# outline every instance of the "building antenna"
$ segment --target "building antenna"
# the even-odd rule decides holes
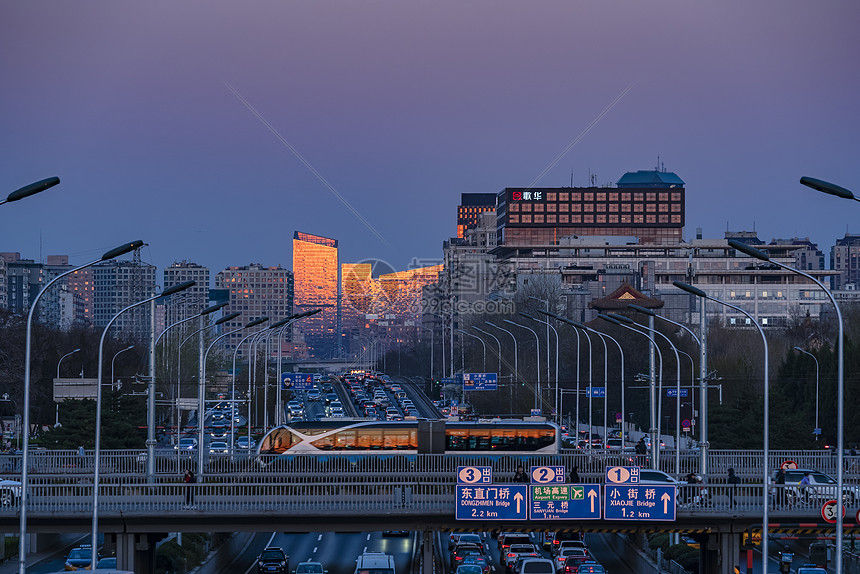
[[[660,156],[658,152],[657,157],[657,165],[656,163],[655,171],[660,171],[660,167],[661,163],[660,160]]]
[[[570,178],[570,185],[571,189],[573,187],[574,177],[574,173],[575,172],[571,171]]]

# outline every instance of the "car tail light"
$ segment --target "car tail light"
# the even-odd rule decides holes
[[[510,559],[510,557],[513,557],[517,554],[512,553],[508,553],[507,555]]]

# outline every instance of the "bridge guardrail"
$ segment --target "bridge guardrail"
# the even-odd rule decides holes
[[[177,481],[147,482],[139,480],[106,482],[100,486],[99,512],[107,515],[121,513],[125,515],[156,515],[183,510],[190,500],[198,510],[216,513],[288,512],[297,514],[330,513],[348,514],[353,512],[374,513],[421,513],[454,515],[455,491],[452,481],[415,480],[378,483],[355,481],[326,484],[294,481],[258,482],[221,482],[186,484]],[[723,516],[760,517],[762,512],[762,485],[680,485],[677,491],[677,517]],[[87,515],[92,511],[92,482],[75,482],[73,477],[53,482],[45,478],[37,479],[29,486],[28,512],[35,516]],[[770,508],[772,521],[789,520],[819,522],[821,501],[813,497],[806,498],[789,494],[797,487],[771,484]],[[17,515],[21,500],[15,500],[11,505],[0,507],[0,516]],[[638,489],[631,489],[629,496],[634,497]]]
[[[308,476],[316,473],[335,474],[359,473],[384,476],[396,473],[407,475],[417,473],[441,479],[454,475],[459,465],[492,466],[497,477],[513,476],[518,465],[563,465],[569,470],[577,466],[581,477],[590,482],[601,481],[606,466],[650,466],[650,456],[623,453],[580,451],[555,455],[535,455],[500,452],[492,455],[475,455],[452,453],[441,455],[420,455],[381,451],[370,455],[342,452],[257,457],[244,451],[233,455],[210,455],[205,474],[212,475],[249,476],[269,476],[281,474]],[[728,468],[734,468],[737,475],[744,481],[758,481],[762,474],[763,451],[716,450],[709,454],[709,473],[705,478],[709,483],[726,481]],[[82,457],[75,451],[34,451],[30,453],[29,468],[31,475],[92,475],[94,459],[90,450]],[[143,475],[146,470],[147,451],[143,450],[111,450],[101,452],[101,471],[105,476],[120,475]],[[836,457],[828,451],[772,451],[768,467],[771,471],[787,460],[792,460],[801,468],[810,468],[835,475]],[[196,470],[196,451],[156,450],[156,475],[168,476],[181,474],[187,467]],[[676,474],[674,454],[666,449],[659,460],[660,469],[676,477],[698,472],[699,462],[697,453],[682,453],[680,472]],[[13,479],[21,474],[21,454],[1,454],[0,459],[0,475]],[[860,480],[860,457],[845,456],[846,481]]]

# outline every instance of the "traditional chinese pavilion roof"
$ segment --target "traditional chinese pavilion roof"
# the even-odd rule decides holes
[[[627,283],[623,283],[620,287],[606,297],[594,300],[589,303],[589,307],[601,311],[613,311],[626,309],[628,304],[632,303],[645,308],[652,309],[662,308],[664,305],[664,301],[646,296],[631,286]]]

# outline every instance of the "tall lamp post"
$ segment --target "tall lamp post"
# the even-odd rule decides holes
[[[769,461],[769,352],[766,338],[763,329],[752,315],[745,310],[741,308],[710,296],[696,287],[679,281],[674,281],[673,284],[680,289],[699,297],[713,301],[735,310],[746,316],[758,331],[762,340],[764,351],[764,433],[763,438],[764,442],[763,485],[763,519],[761,548],[763,549],[763,557],[765,565],[767,560],[769,517],[769,485],[768,481]],[[841,512],[837,512],[837,516],[841,516]],[[840,465],[839,471],[841,475],[842,470]]]
[[[655,385],[653,377],[650,381],[649,388],[649,434],[651,445],[651,467],[655,469],[659,468],[660,448],[659,450],[660,436],[660,422],[657,407],[657,403],[662,391],[662,382],[663,366],[662,353],[654,338],[641,331],[630,326],[614,318],[604,314],[598,314],[598,317],[613,324],[624,328],[640,335],[649,340],[656,352],[658,357],[658,380]]]
[[[539,409],[542,413],[543,409],[543,401],[540,374],[540,350],[539,337],[534,330],[524,325],[511,321],[508,319],[503,319],[503,322],[528,330],[536,337],[536,378],[537,392],[535,398],[535,408]]]
[[[20,188],[12,192],[4,199],[0,200],[0,205],[7,203],[16,201],[33,195],[50,188],[60,183],[59,177],[51,177]]]
[[[771,261],[776,265],[806,277],[814,282],[823,289],[835,307],[839,321],[837,399],[837,459],[838,463],[837,482],[838,492],[843,493],[844,453],[844,326],[841,312],[832,293],[819,281],[808,274],[775,261]],[[800,183],[813,189],[845,199],[860,201],[851,191],[835,184],[810,177],[801,177]],[[841,512],[837,512],[836,527],[836,571],[841,573],[843,558],[843,517]],[[755,250],[759,253],[753,256],[760,258],[765,253]]]
[[[573,330],[577,340],[576,353],[576,422],[574,432],[575,440],[578,440],[579,422],[579,400],[580,378],[580,338],[578,330],[575,326]],[[538,310],[547,317],[570,324],[569,320],[561,317],[554,313]],[[563,410],[561,403],[563,403],[563,392],[560,392],[559,403],[559,411]],[[559,343],[558,334],[556,331],[557,347]],[[622,401],[623,403],[623,394]]]
[[[815,414],[815,426],[814,428],[815,440],[818,441],[820,432],[819,421],[819,364],[817,358],[812,354],[798,347],[794,347],[794,350],[811,357],[815,363],[816,371],[816,391]]]
[[[528,314],[520,312],[519,315],[547,326],[547,382],[549,383],[550,370],[549,367],[549,329],[553,331],[556,340],[555,359],[555,374],[554,381],[555,385],[554,402],[554,407],[556,414],[556,422],[560,424],[559,397],[559,383],[558,379],[559,367],[559,338],[557,330],[550,323],[549,319],[543,320],[534,317]]]
[[[99,343],[95,429],[94,467],[92,525],[91,540],[93,550],[91,558],[91,569],[95,571],[98,558],[97,546],[100,469],[101,408],[102,394],[103,354],[105,337],[113,323],[125,312],[136,307],[185,290],[196,285],[196,281],[188,281],[173,286],[160,293],[130,305],[121,310],[112,317],[103,330]]]
[[[483,350],[483,369],[486,373],[486,343],[479,337],[461,329],[457,329],[457,331],[464,335],[468,336],[477,340],[481,343]]]
[[[269,317],[263,317],[250,321],[245,325],[224,333],[215,338],[206,349],[201,359],[202,370],[199,376],[198,387],[198,411],[197,415],[198,437],[198,477],[202,477],[204,473],[204,466],[205,462],[203,445],[204,439],[205,407],[205,394],[206,360],[209,352],[220,339],[243,330],[249,328],[259,325],[268,321]],[[231,391],[230,401],[231,409],[231,434],[234,434],[236,413],[235,410],[235,382]],[[235,368],[233,377],[235,378]]]
[[[516,338],[512,332],[508,330],[498,326],[491,322],[485,320],[485,324],[505,332],[511,336],[514,344],[514,371],[512,375],[510,402],[510,414],[513,414],[513,390],[515,383],[519,381],[518,364],[517,354],[518,356],[517,342]]]
[[[117,356],[124,352],[134,349],[135,345],[131,345],[117,352],[113,357],[111,361],[111,388],[113,389],[115,383],[114,370],[114,364]]]
[[[678,349],[668,337],[659,331],[650,327],[638,324],[630,318],[623,315],[608,313],[607,315],[617,320],[651,332],[663,338],[668,344],[674,352],[676,359],[676,417],[675,450],[675,472],[680,478],[680,440],[681,406],[681,374],[680,359]],[[662,406],[663,397],[660,395],[659,400]],[[660,415],[662,415],[662,410],[660,410]]]
[[[63,360],[67,357],[71,355],[80,351],[82,349],[78,348],[64,355],[59,359],[57,367],[57,379],[61,378],[60,377],[60,366]],[[56,403],[55,420],[55,428],[60,427],[59,418],[59,402]]]
[[[471,328],[490,337],[496,341],[498,348],[498,376],[501,377],[502,375],[502,361],[501,357],[502,353],[500,340],[494,335],[475,326],[469,328]]]
[[[27,517],[28,487],[29,415],[30,375],[32,336],[32,322],[36,307],[41,297],[51,285],[60,279],[75,272],[91,266],[103,261],[106,261],[133,251],[143,245],[143,241],[136,240],[108,251],[99,258],[88,263],[62,273],[47,283],[34,299],[28,314],[26,335],[24,385],[23,428],[21,507],[19,525],[19,574],[25,574],[26,568],[26,521]],[[41,190],[27,193],[23,197],[36,193]],[[6,201],[13,201],[21,197],[17,197]]]

